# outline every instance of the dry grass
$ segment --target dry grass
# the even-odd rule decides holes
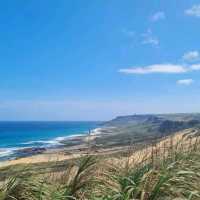
[[[65,170],[61,172],[48,174],[40,178],[28,177],[22,178],[16,177],[8,179],[2,186],[0,190],[0,200],[9,200],[13,199],[24,200],[65,200],[69,199],[92,200],[160,200],[185,199],[196,200],[200,199],[200,138],[196,136],[199,130],[189,129],[175,134],[160,141],[156,141],[150,145],[139,151],[134,151],[134,147],[130,147],[126,154],[120,157],[106,158],[99,158],[95,156],[87,156],[71,162]]]

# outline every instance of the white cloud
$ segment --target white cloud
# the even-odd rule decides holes
[[[196,5],[194,5],[190,8],[186,10],[185,9],[185,14],[191,16],[200,17],[200,4]]]
[[[182,85],[186,85],[186,86],[190,85],[195,81],[192,79],[181,79],[183,80],[179,80],[178,79],[177,84]]]
[[[185,66],[172,64],[153,64],[155,65],[151,65],[143,67],[134,67],[130,68],[120,69],[119,72],[127,74],[142,74],[159,73],[184,73],[188,70],[187,69]]]
[[[144,33],[142,35],[143,39],[142,44],[149,44],[154,46],[158,46],[159,45],[159,41],[157,37],[153,35],[152,31],[153,30],[149,29]]]
[[[153,64],[155,65],[141,66],[136,66],[129,68],[123,68],[119,70],[120,73],[129,74],[147,74],[158,73],[162,74],[166,73],[171,74],[177,74],[190,72],[195,71],[199,71],[200,69],[200,64],[188,65],[169,64]]]
[[[199,59],[200,57],[200,55],[198,51],[192,51],[185,53],[182,58],[183,60],[188,61],[195,61]]]
[[[166,17],[164,12],[163,11],[159,11],[155,13],[150,17],[151,22],[152,21],[155,22],[161,20],[166,18],[164,17]]]

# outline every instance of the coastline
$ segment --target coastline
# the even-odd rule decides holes
[[[14,122],[0,122],[0,162],[4,160],[8,160],[31,155],[31,149],[33,150],[32,154],[35,154],[39,153],[45,149],[53,149],[60,148],[63,144],[62,142],[66,140],[85,135],[87,135],[89,131],[101,126],[102,122],[94,121],[34,121],[19,121]]]
[[[83,143],[80,145],[74,145],[74,146],[55,149],[50,149],[40,154],[25,157],[12,160],[8,160],[6,161],[0,162],[0,168],[4,168],[9,167],[15,165],[22,165],[37,164],[52,162],[57,162],[70,160],[80,158],[81,156],[88,155],[100,155],[105,156],[109,155],[109,159],[111,155],[121,155],[121,153],[126,152],[132,151],[133,155],[131,156],[132,158],[137,155],[139,152],[139,154],[144,151],[151,152],[152,148],[151,143],[145,145],[143,146],[140,142],[139,145],[141,147],[132,146],[134,147],[131,151],[131,149],[130,145],[125,145],[108,147],[90,148],[87,143]],[[173,142],[175,143],[179,141],[183,141],[187,140],[191,136],[189,135],[194,135],[199,131],[195,129],[187,129],[180,131],[176,132],[170,136],[164,137],[157,141],[159,145],[161,145],[162,146],[165,142],[170,143],[172,136],[173,138]],[[91,141],[95,138],[97,137],[101,137],[103,135],[95,134],[97,135],[93,135],[82,137],[77,138],[75,139],[87,140]]]
[[[101,137],[109,132],[110,133],[109,129],[113,127],[99,127],[94,129],[88,134],[79,134],[63,137],[56,141],[58,141],[59,142],[57,146],[51,148],[35,147],[25,148],[18,150],[18,152],[19,156],[17,157],[12,159],[0,160],[0,168],[3,167],[11,165],[20,164],[27,164],[43,162],[52,162],[66,160],[80,157],[81,156],[88,153],[89,145],[92,141],[94,141],[97,137]],[[94,150],[94,154],[95,152],[97,150]]]

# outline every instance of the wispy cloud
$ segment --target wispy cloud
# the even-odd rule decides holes
[[[153,46],[158,46],[159,45],[159,41],[157,37],[153,35],[153,33],[151,29],[149,29],[144,33],[142,35],[143,39],[142,44],[149,44]]]
[[[192,71],[196,71],[200,70],[200,64],[194,64],[190,66],[190,67]]]
[[[87,121],[96,120],[109,120],[119,115],[126,115],[132,112],[141,112],[142,104],[140,100],[133,99],[138,102],[136,106],[131,100],[129,101],[115,100],[111,100],[104,98],[100,100],[83,100],[85,99],[79,100],[72,99],[56,101],[51,99],[43,101],[37,100],[20,100],[16,101],[12,99],[12,100],[0,101],[0,120],[13,120],[13,121],[17,120],[24,121],[22,120],[36,121],[34,120],[42,121],[47,120],[51,121],[58,120],[72,120],[76,121],[89,120]],[[144,111],[146,111],[143,106]]]
[[[191,85],[194,81],[193,79],[181,79],[183,80],[178,80],[177,83],[179,85],[183,85],[187,86]]]
[[[137,66],[129,68],[124,68],[119,70],[120,73],[129,74],[151,74],[155,73],[160,74],[177,74],[184,73],[192,71],[200,70],[200,64],[186,66],[186,65],[168,64],[156,64],[152,65],[146,66],[143,67]]]
[[[184,61],[189,61],[190,62],[199,60],[200,56],[200,55],[198,51],[190,51],[186,53],[185,53],[182,58]]]
[[[131,30],[124,29],[123,28],[122,33],[125,33],[123,34],[129,37],[134,37],[135,35],[135,31]]]
[[[155,13],[150,17],[150,20],[153,22],[157,22],[157,21],[165,19],[165,17],[166,17],[164,12],[163,11],[159,11]]]
[[[191,16],[200,17],[200,4],[196,5],[194,5],[190,8],[185,10],[185,14]]]

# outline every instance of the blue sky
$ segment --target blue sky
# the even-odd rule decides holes
[[[200,27],[200,1],[192,0],[153,0],[126,0],[122,1],[110,0],[67,0],[61,0],[57,1],[51,0],[36,1],[32,0],[21,0],[17,1],[0,1],[0,23],[1,27],[0,38],[0,120],[107,120],[119,115],[138,113],[199,112],[200,91],[200,47],[199,43]]]

